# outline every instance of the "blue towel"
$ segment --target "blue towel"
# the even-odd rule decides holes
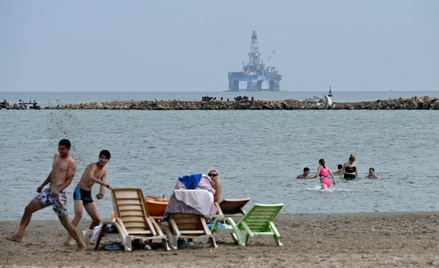
[[[202,176],[202,174],[194,174],[192,175],[187,175],[180,177],[179,176],[179,181],[183,183],[187,189],[195,189],[198,185]]]
[[[217,227],[220,228],[225,228],[226,226],[220,222],[219,221]],[[214,222],[212,222],[208,224],[208,228],[211,229],[212,229],[213,225]]]

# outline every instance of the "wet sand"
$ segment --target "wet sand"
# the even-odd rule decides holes
[[[58,220],[38,221],[31,221],[22,243],[16,243],[5,240],[4,235],[14,235],[19,226],[19,221],[1,221],[0,258],[0,265],[6,266],[85,267],[108,267],[112,266],[149,267],[239,267],[247,266],[262,267],[416,267],[439,266],[439,248],[437,244],[439,236],[439,212],[400,212],[396,213],[358,213],[336,214],[279,214],[275,223],[281,235],[282,248],[277,246],[271,236],[259,236],[249,239],[249,245],[245,247],[235,246],[229,234],[214,234],[219,247],[215,249],[208,244],[195,243],[194,247],[168,251],[158,248],[150,250],[138,249],[131,252],[104,250],[104,246],[111,244],[115,240],[103,239],[99,250],[88,250],[82,253],[75,253],[76,246],[64,246],[67,234]],[[78,230],[87,229],[89,221],[85,220],[78,225]]]

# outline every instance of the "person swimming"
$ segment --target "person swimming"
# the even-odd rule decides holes
[[[353,179],[358,178],[358,169],[355,156],[354,156],[351,154],[349,158],[349,161],[345,162],[342,168],[342,172],[340,177],[342,177],[346,179]]]
[[[374,179],[380,179],[380,177],[376,175],[375,174],[375,170],[372,166],[370,169],[369,167],[369,175],[365,176],[365,178]]]
[[[343,165],[342,164],[338,164],[337,171],[333,174],[341,174],[342,172]]]
[[[310,177],[309,175],[310,169],[307,167],[306,166],[303,170],[303,174],[298,175],[296,178],[297,179],[312,179],[311,175]]]
[[[331,183],[329,178],[328,176],[329,174],[332,176],[333,184],[336,185],[335,179],[333,174],[329,168],[325,166],[325,160],[320,158],[319,163],[320,164],[317,170],[317,174],[312,178],[316,178],[318,176],[320,177],[321,189],[327,189],[329,188]]]

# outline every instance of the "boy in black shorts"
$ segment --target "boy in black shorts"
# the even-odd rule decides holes
[[[109,184],[105,183],[107,171],[104,167],[110,161],[111,153],[107,150],[102,150],[99,155],[99,162],[89,164],[83,174],[80,181],[75,189],[73,194],[75,215],[74,219],[72,220],[72,224],[76,227],[82,218],[83,208],[85,209],[92,219],[92,223],[90,224],[89,229],[92,229],[100,224],[100,216],[97,207],[92,198],[91,193],[92,186],[96,183],[101,184],[100,191],[96,196],[97,199],[102,199],[105,195],[105,186],[111,190],[114,188]],[[71,237],[69,234],[66,244],[69,245],[74,245]]]

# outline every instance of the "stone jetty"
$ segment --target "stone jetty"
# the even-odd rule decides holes
[[[118,110],[349,110],[428,110],[439,110],[439,98],[425,96],[420,98],[413,97],[409,99],[394,99],[345,103],[341,103],[333,102],[331,106],[302,103],[297,100],[291,99],[287,99],[283,101],[278,101],[250,100],[246,98],[233,101],[218,101],[209,99],[206,101],[181,101],[178,99],[173,100],[135,101],[93,102],[88,103],[70,104],[53,107],[46,107],[46,109],[95,109]]]

